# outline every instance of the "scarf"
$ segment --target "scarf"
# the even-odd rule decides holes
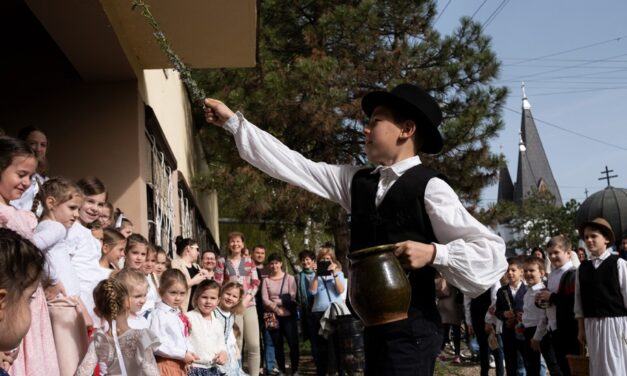
[[[309,286],[311,278],[306,278],[315,274],[314,270],[308,269],[303,269],[299,274],[298,293],[299,299],[302,307],[307,310],[309,309],[309,297],[312,295],[309,291]]]

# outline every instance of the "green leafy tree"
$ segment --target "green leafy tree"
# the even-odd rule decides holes
[[[479,24],[463,17],[452,35],[442,35],[433,27],[436,11],[436,1],[365,1],[345,0],[295,1],[267,0],[259,3],[258,62],[255,68],[195,71],[195,76],[209,95],[223,100],[232,108],[242,110],[247,118],[308,158],[324,162],[363,164],[367,162],[362,149],[364,116],[360,107],[361,99],[368,91],[391,88],[403,82],[415,83],[432,92],[442,106],[445,119],[441,128],[445,141],[443,152],[437,156],[421,155],[424,162],[448,176],[451,184],[470,208],[474,208],[483,187],[494,181],[503,157],[491,153],[488,143],[502,127],[500,111],[507,93],[506,88],[493,85],[500,65],[490,47],[490,38],[484,34]],[[274,219],[267,229],[279,238],[289,228],[302,230],[308,218],[325,226],[334,234],[339,255],[348,248],[346,216],[339,206],[267,177],[240,159],[230,138],[224,131],[204,127],[202,134],[210,170],[195,181],[201,187],[219,190],[221,212],[242,219]]]
[[[543,248],[550,237],[560,234],[568,236],[574,245],[577,241],[577,236],[574,226],[574,222],[579,203],[572,199],[562,206],[555,206],[555,197],[548,191],[534,191],[527,196],[520,207],[510,202],[503,202],[483,211],[479,217],[484,220],[494,223],[498,222],[503,223],[507,222],[517,235],[515,240],[511,241],[507,246],[519,249],[529,250],[539,246]]]

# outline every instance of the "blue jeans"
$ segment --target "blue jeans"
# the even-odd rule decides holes
[[[272,339],[268,330],[263,328],[262,332],[262,336],[264,348],[264,353],[265,371],[267,375],[270,372],[276,367],[275,360],[275,351]]]

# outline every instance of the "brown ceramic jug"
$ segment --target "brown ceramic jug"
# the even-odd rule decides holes
[[[394,244],[373,247],[353,252],[348,255],[350,262],[349,294],[350,304],[365,326],[373,326],[407,319],[411,296],[411,287],[405,272],[393,252]]]

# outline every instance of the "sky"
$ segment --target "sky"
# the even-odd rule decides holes
[[[514,183],[516,178],[522,100],[521,81],[525,81],[525,89],[543,145],[564,202],[573,199],[582,202],[589,195],[607,187],[607,180],[599,181],[606,166],[618,177],[610,180],[613,187],[627,188],[627,21],[627,0],[449,0],[438,0],[439,15],[435,27],[443,34],[450,34],[459,24],[460,17],[474,15],[473,20],[483,23],[485,34],[491,36],[493,50],[502,64],[500,76],[494,84],[509,87],[509,95],[502,114],[505,125],[498,137],[491,142],[493,152],[504,154]],[[497,184],[483,189],[481,206],[495,203],[497,195]]]

